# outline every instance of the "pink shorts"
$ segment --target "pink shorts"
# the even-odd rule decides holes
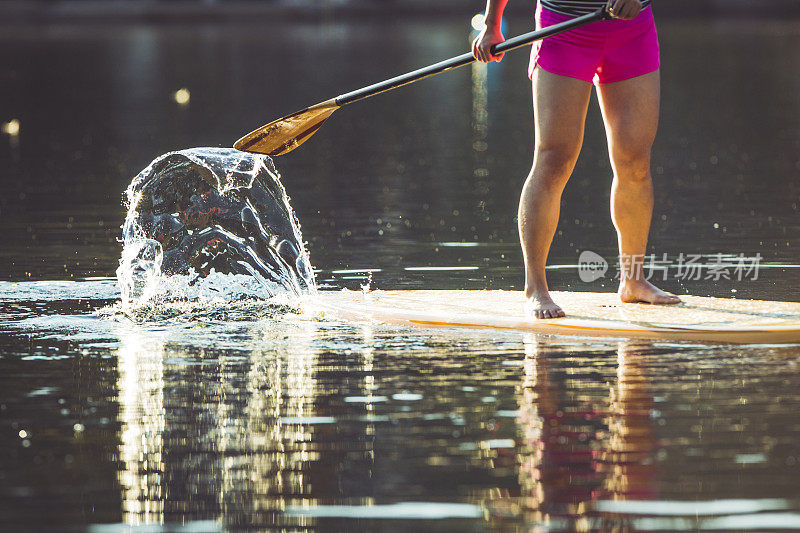
[[[600,21],[535,42],[532,49],[528,73],[531,78],[537,65],[547,72],[583,80],[590,83],[601,84],[617,82],[632,78],[658,70],[660,63],[657,33],[651,8],[647,6],[634,20],[616,20]],[[539,4],[536,11],[536,22],[538,30],[572,18],[546,9]]]

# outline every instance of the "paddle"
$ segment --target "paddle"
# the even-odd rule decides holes
[[[234,149],[273,156],[283,155],[295,149],[313,135],[333,112],[344,105],[420,80],[427,77],[470,64],[476,60],[470,52],[461,55],[339,96],[304,109],[271,122],[244,136],[234,144]],[[492,53],[506,52],[559,33],[580,27],[596,21],[609,18],[604,8],[595,12],[512,38],[492,47]]]

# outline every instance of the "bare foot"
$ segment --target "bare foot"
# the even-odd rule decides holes
[[[547,291],[535,293],[528,298],[525,305],[525,315],[530,318],[545,319],[565,317],[565,313],[552,299]]]
[[[681,303],[680,298],[672,293],[659,289],[648,281],[642,280],[629,279],[622,282],[618,291],[619,299],[625,303],[634,303],[638,302],[662,305],[672,305]]]

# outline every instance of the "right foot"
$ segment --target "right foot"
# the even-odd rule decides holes
[[[564,317],[566,316],[562,308],[553,301],[548,292],[532,294],[525,303],[525,316],[538,319],[547,319]]]

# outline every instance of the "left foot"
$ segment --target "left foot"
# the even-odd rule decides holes
[[[647,303],[661,305],[672,305],[681,303],[680,298],[672,293],[659,289],[648,281],[642,280],[629,279],[622,282],[619,288],[618,293],[620,300],[624,303]]]

